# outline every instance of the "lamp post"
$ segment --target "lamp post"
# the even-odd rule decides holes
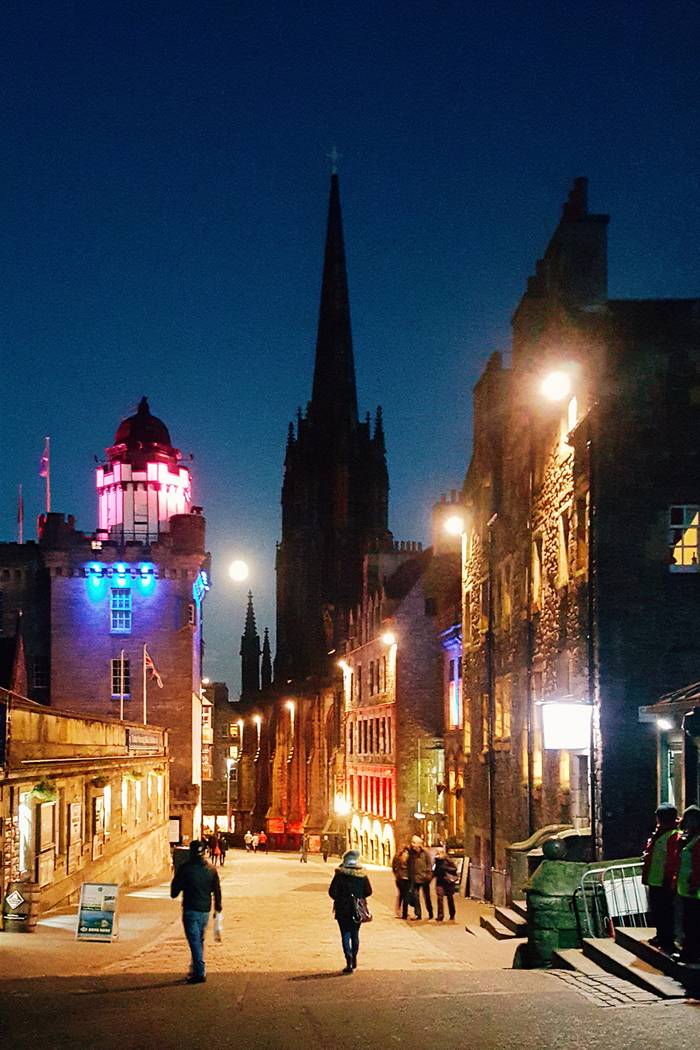
[[[231,810],[231,773],[235,760],[228,756],[226,759],[227,783],[227,798],[226,802],[227,808],[227,832],[231,832],[232,811]]]

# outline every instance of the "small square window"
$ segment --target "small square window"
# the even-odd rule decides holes
[[[127,588],[112,588],[110,596],[110,627],[111,633],[122,634],[130,634],[132,629],[132,597],[131,590]]]
[[[684,572],[698,573],[698,547],[700,527],[700,505],[674,505],[669,508],[669,518],[668,541],[669,547],[670,571],[675,573]]]

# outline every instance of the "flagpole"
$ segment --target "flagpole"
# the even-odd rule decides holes
[[[143,647],[143,662],[142,660],[143,668],[142,680],[143,688],[143,723],[147,725],[147,684],[146,661],[146,645],[144,642]]]
[[[24,514],[23,491],[22,483],[19,483],[18,490],[18,543],[23,545],[24,525]]]
[[[45,480],[46,484],[46,509],[47,515],[51,510],[51,490],[50,475],[51,467],[50,444],[50,438],[48,435],[46,438],[47,462],[47,468]]]
[[[124,649],[121,649],[120,654],[120,720],[124,721]]]

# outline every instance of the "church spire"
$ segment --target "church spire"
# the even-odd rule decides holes
[[[249,590],[244,633],[241,638],[240,654],[241,658],[241,696],[245,698],[256,694],[260,688],[260,641],[257,631],[252,594]]]
[[[262,651],[261,682],[262,689],[266,689],[272,684],[272,662],[268,628],[265,627]]]
[[[351,331],[348,287],[342,224],[338,174],[334,172],[331,177],[327,228],[312,395],[308,413],[314,421],[331,423],[352,429],[357,423],[357,397]]]

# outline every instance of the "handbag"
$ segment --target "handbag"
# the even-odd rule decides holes
[[[353,898],[354,904],[354,915],[355,921],[359,924],[367,923],[372,921],[373,917],[370,911],[365,898]]]
[[[223,941],[223,917],[221,911],[214,914],[214,922],[213,926],[214,930],[214,940],[219,943]]]

